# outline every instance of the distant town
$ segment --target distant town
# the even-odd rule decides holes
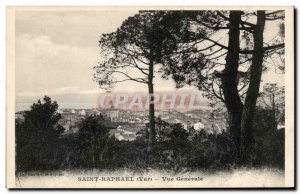
[[[141,135],[141,131],[146,128],[147,123],[149,123],[147,110],[131,110],[117,109],[112,106],[110,108],[104,109],[97,108],[87,109],[73,109],[67,108],[57,110],[62,115],[59,124],[65,128],[63,135],[66,136],[79,132],[79,125],[82,119],[89,116],[102,116],[109,122],[110,134],[120,141],[134,141],[137,137]],[[203,109],[184,112],[179,112],[175,110],[158,110],[155,112],[155,116],[166,122],[174,124],[179,123],[187,130],[192,128],[196,131],[201,131],[202,129],[205,133],[212,134],[218,134],[223,132],[221,131],[227,128],[225,112],[219,109],[213,109],[209,107]],[[25,111],[20,111],[15,113],[16,120],[22,122],[24,119],[24,115]]]

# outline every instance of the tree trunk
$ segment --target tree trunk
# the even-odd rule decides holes
[[[237,79],[239,63],[239,58],[240,32],[239,27],[242,11],[230,11],[230,19],[229,23],[230,29],[229,29],[228,52],[226,58],[225,70],[224,68],[223,73],[221,78],[222,84],[222,89],[226,106],[229,116],[229,129],[235,143],[237,151],[237,157],[239,160],[240,139],[241,131],[240,133],[241,127],[241,118],[243,107],[238,91],[238,79]]]
[[[276,110],[277,110],[275,102],[275,94],[272,94],[272,112],[273,126],[272,125],[273,129],[273,132],[276,133],[277,129],[277,125],[276,114]]]
[[[246,96],[245,100],[243,113],[242,118],[242,133],[241,148],[241,152],[244,162],[249,162],[254,153],[254,142],[253,125],[254,113],[255,115],[256,102],[258,97],[261,79],[263,62],[264,53],[263,44],[263,34],[265,23],[265,11],[257,11],[257,22],[253,37],[254,37],[254,51],[252,60],[252,64],[250,68],[250,78],[249,87]]]
[[[149,95],[149,126],[150,130],[149,143],[149,148],[150,150],[154,143],[155,144],[156,137],[155,122],[155,118],[154,101],[154,94],[153,79],[153,75],[154,67],[153,62],[150,62],[149,69],[148,89]]]

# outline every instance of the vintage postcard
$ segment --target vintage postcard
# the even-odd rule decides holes
[[[8,188],[143,188],[147,189],[160,188],[295,188],[294,73],[294,7],[7,7],[7,135],[6,172]]]

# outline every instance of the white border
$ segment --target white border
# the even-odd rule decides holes
[[[133,5],[137,6],[138,5],[190,5],[213,6],[217,5],[220,6],[224,5],[229,6],[236,6],[259,5],[264,5],[268,6],[279,5],[293,5],[299,8],[300,6],[300,1],[296,0],[271,0],[267,1],[257,0],[243,0],[228,0],[224,1],[220,0],[209,1],[189,0],[181,1],[183,0],[171,0],[173,1],[163,0],[140,1],[128,0],[124,1],[118,0],[103,0],[99,1],[91,0],[74,0],[70,1],[62,0],[40,1],[28,0],[13,0],[7,1],[3,0],[5,1],[0,1],[0,11],[1,15],[0,24],[1,29],[0,32],[0,39],[2,44],[0,55],[1,62],[0,69],[0,90],[1,88],[0,97],[0,120],[2,136],[1,137],[2,142],[0,151],[2,154],[2,158],[0,168],[2,176],[0,178],[2,185],[1,189],[1,193],[8,193],[8,191],[5,187],[5,176],[4,176],[6,167],[5,166],[5,141],[6,137],[5,133],[6,113],[5,106],[6,108],[6,47],[3,45],[6,45],[6,13],[5,15],[6,6],[17,5],[25,5],[29,6],[36,5],[70,5],[74,6],[79,5],[98,6],[113,5],[129,5],[127,6]],[[299,48],[298,51],[294,56],[298,56],[300,53]],[[299,20],[296,20],[298,28],[299,26]],[[297,85],[297,91],[299,91],[299,82]],[[296,120],[300,120],[300,116],[298,115]],[[297,70],[297,74],[300,72],[299,67]],[[64,193],[71,193],[71,191],[63,192]],[[297,156],[299,153],[299,149],[297,149]],[[297,139],[299,139],[299,131],[298,135]]]

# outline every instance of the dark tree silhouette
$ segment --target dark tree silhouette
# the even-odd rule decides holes
[[[16,163],[18,171],[25,171],[34,169],[37,170],[37,169],[42,170],[52,168],[59,164],[56,163],[56,149],[58,149],[59,136],[61,135],[64,130],[64,128],[57,123],[62,116],[58,113],[57,114],[58,104],[54,101],[53,103],[49,97],[45,96],[43,104],[40,100],[32,105],[29,111],[25,111],[24,119],[25,119],[23,123],[16,122]]]
[[[108,165],[107,160],[119,162],[115,154],[116,149],[114,146],[114,140],[109,133],[109,129],[103,124],[105,123],[103,118],[98,116],[89,116],[83,120],[80,124],[78,135],[77,148],[79,154],[78,156],[79,160],[79,164],[85,167],[96,167],[100,168],[104,166],[109,167],[115,165],[112,163]]]
[[[264,58],[268,58],[272,59],[273,54],[282,55],[284,51],[284,43],[277,40],[275,36],[274,39],[273,45],[265,44],[264,39],[264,34],[265,24],[267,20],[271,20],[271,21],[280,19],[280,20],[284,19],[284,14],[282,11],[278,11],[266,13],[266,11],[257,11],[257,21],[252,33],[253,33],[253,50],[249,50],[246,52],[250,52],[252,56],[251,65],[249,71],[249,86],[246,95],[243,112],[242,118],[241,129],[242,136],[241,137],[241,151],[243,155],[243,160],[248,160],[253,155],[255,151],[253,150],[254,144],[254,137],[253,126],[254,118],[256,107],[257,99],[259,95],[260,85],[264,64]],[[278,34],[284,34],[281,27]]]
[[[284,95],[285,91],[284,87],[281,87],[276,84],[266,84],[265,86],[264,84],[263,90],[260,94],[259,99],[258,99],[267,110],[271,110],[273,121],[273,128],[276,132],[278,123],[284,123],[284,117],[285,103],[285,99]]]
[[[95,79],[99,84],[101,88],[109,89],[118,83],[126,81],[132,81],[148,85],[149,99],[149,112],[150,134],[150,141],[149,145],[152,145],[155,141],[156,137],[154,111],[154,88],[153,84],[154,74],[154,66],[158,64],[160,57],[164,51],[163,50],[161,38],[167,36],[164,32],[161,25],[159,25],[159,19],[163,13],[161,12],[141,12],[141,13],[127,19],[122,24],[116,31],[108,34],[103,34],[99,42],[101,49],[101,54],[105,59],[98,64],[94,69],[96,70]]]
[[[265,13],[265,11],[250,12],[236,11],[202,11],[180,12],[173,11],[168,13],[173,16],[174,20],[180,18],[178,22],[171,22],[175,25],[181,26],[181,30],[177,30],[177,46],[173,47],[173,51],[163,56],[164,71],[167,78],[170,74],[177,83],[179,87],[186,84],[197,86],[200,90],[204,91],[206,96],[223,102],[226,106],[229,116],[229,129],[235,141],[238,150],[240,150],[242,140],[243,144],[243,149],[247,150],[251,149],[253,141],[253,133],[252,129],[255,106],[257,100],[262,72],[267,64],[273,62],[273,58],[280,58],[284,64],[284,43],[282,37],[284,33],[284,25],[280,23],[280,30],[277,35],[269,42],[264,42],[263,35],[266,20],[270,21],[281,20],[285,17],[283,11],[277,11]],[[257,17],[257,23],[252,23],[248,21],[249,17]],[[278,66],[280,70],[283,70],[282,66]]]
[[[253,34],[253,39],[254,45],[252,57],[252,63],[250,67],[250,80],[244,104],[243,115],[242,113],[241,132],[242,136],[241,137],[241,151],[243,155],[243,160],[249,160],[250,156],[254,154],[253,144],[254,140],[253,123],[255,112],[257,98],[258,98],[261,79],[263,67],[263,60],[265,51],[263,45],[263,37],[266,18],[265,11],[257,11],[257,23],[254,29]]]
[[[244,152],[246,158],[251,155],[254,141],[253,134],[253,123],[255,112],[255,108],[259,92],[261,76],[269,64],[275,64],[279,70],[284,71],[284,24],[279,22],[279,33],[268,42],[264,42],[264,35],[265,23],[284,19],[284,11],[256,11],[252,12],[236,11],[142,11],[138,14],[127,19],[116,32],[102,35],[100,46],[106,59],[95,68],[97,72],[95,77],[101,87],[113,85],[117,83],[129,80],[147,84],[150,96],[153,92],[154,65],[162,64],[162,76],[167,79],[171,76],[177,82],[177,87],[181,87],[187,84],[196,86],[203,91],[205,96],[225,104],[228,112],[229,122],[229,130],[235,143],[239,158]],[[149,108],[150,132],[150,144],[154,143],[156,136],[154,114],[154,104],[150,103]],[[113,77],[116,73],[122,75],[124,79]],[[131,76],[129,69],[139,70]],[[255,17],[257,21],[253,22]]]

